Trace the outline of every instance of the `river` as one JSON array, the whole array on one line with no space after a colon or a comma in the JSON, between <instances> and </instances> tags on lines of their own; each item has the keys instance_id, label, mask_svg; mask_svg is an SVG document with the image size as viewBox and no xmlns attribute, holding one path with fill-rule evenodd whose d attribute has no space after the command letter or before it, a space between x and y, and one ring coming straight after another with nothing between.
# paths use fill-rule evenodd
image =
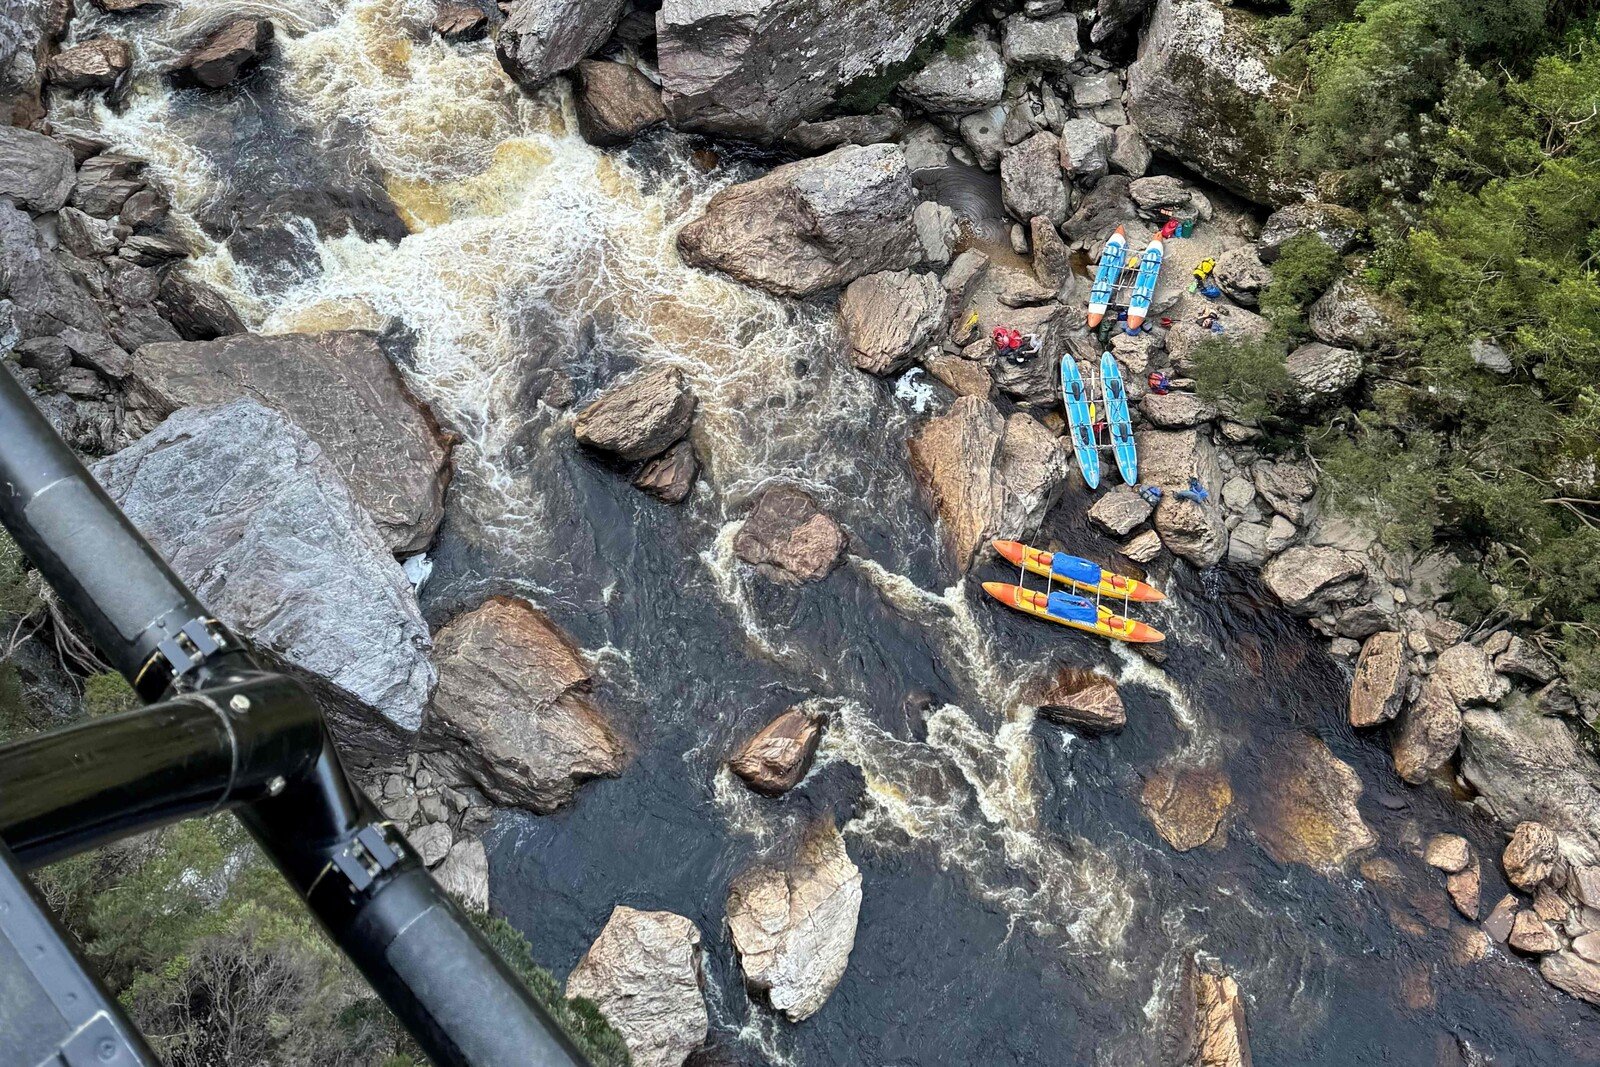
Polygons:
<instances>
[{"instance_id":1,"label":"river","mask_svg":"<svg viewBox=\"0 0 1600 1067\"><path fill-rule=\"evenodd\" d=\"M1165 664L998 609L977 587L996 567L960 580L943 561L933 520L907 469L905 439L941 403L917 376L888 383L854 371L842 353L831 304L783 301L680 265L672 235L719 186L757 172L758 158L663 131L620 153L595 150L577 138L564 89L526 97L500 71L490 42L450 47L429 36L432 0L325 0L301 5L225 0L116 24L84 5L73 34L129 36L141 74L124 108L57 100L54 114L153 161L199 254L196 265L263 332L403 326L406 377L462 443L423 610L435 625L493 592L526 595L593 653L603 702L635 753L622 777L585 786L573 806L548 818L503 812L489 834L494 904L530 937L540 962L565 975L618 903L687 914L703 930L716 1062L806 1064L1153 1064L1182 960L1198 948L1220 958L1245 991L1256 1065L1461 1065L1461 1041L1499 1065L1598 1062L1594 1015L1500 952L1469 967L1452 964L1442 883L1406 845L1442 828L1467 833L1484 856L1484 911L1503 894L1496 829L1445 795L1399 782L1380 737L1354 735L1344 721L1348 679L1313 636L1239 576L1178 569L1154 621L1170 634ZM823 1010L793 1026L746 998L722 918L729 880L820 817L835 817L864 879L860 926L847 973ZM1360 808L1427 919L1408 934L1389 916L1398 899L1352 873L1327 875L1272 860L1250 829L1280 738L1296 731L1321 737L1365 782ZM681 367L701 399L694 440L707 471L687 506L666 508L573 444L570 413L541 402L568 381L581 403L619 372L665 362ZM732 558L732 535L751 494L775 478L804 485L851 533L849 561L824 582L791 591L753 577ZM722 769L730 750L773 715L798 701L818 701L832 716L817 768L799 790L776 802L750 795ZM1155 767L1171 763L1224 769L1236 795L1225 843L1178 855L1163 844L1139 808L1139 789ZM281 30L275 57L243 87L175 91L153 71L213 22L236 12L270 15ZM1097 669L1119 679L1130 719L1120 734L1090 740L1039 722L1017 701L1021 678L1047 661ZM1086 494L1074 490L1044 535L1109 560L1112 548L1083 522Z\"/></svg>"}]
</instances>

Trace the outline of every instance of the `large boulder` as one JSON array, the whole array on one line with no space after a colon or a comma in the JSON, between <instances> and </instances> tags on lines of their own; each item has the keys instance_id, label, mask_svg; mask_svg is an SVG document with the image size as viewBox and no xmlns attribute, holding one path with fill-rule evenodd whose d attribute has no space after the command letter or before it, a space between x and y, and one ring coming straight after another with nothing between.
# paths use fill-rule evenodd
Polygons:
<instances>
[{"instance_id":1,"label":"large boulder","mask_svg":"<svg viewBox=\"0 0 1600 1067\"><path fill-rule=\"evenodd\" d=\"M626 0L516 0L496 37L496 52L503 67L518 83L530 89L539 87L555 75L571 68L601 46L611 34L621 16Z\"/></svg>"},{"instance_id":2,"label":"large boulder","mask_svg":"<svg viewBox=\"0 0 1600 1067\"><path fill-rule=\"evenodd\" d=\"M84 285L63 267L27 214L7 204L0 204L0 296L10 302L12 318L23 339L58 335L68 328L103 337L108 329L104 314Z\"/></svg>"},{"instance_id":3,"label":"large boulder","mask_svg":"<svg viewBox=\"0 0 1600 1067\"><path fill-rule=\"evenodd\" d=\"M1299 236L1316 236L1340 256L1350 250L1365 231L1366 221L1360 213L1351 208L1314 201L1289 204L1269 216L1262 228L1258 241L1259 258L1265 263L1275 262L1284 244Z\"/></svg>"},{"instance_id":4,"label":"large boulder","mask_svg":"<svg viewBox=\"0 0 1600 1067\"><path fill-rule=\"evenodd\" d=\"M662 366L645 372L619 385L613 386L579 413L573 431L579 443L630 462L647 459L663 452L688 432L698 401L676 367Z\"/></svg>"},{"instance_id":5,"label":"large boulder","mask_svg":"<svg viewBox=\"0 0 1600 1067\"><path fill-rule=\"evenodd\" d=\"M1414 784L1423 782L1449 763L1460 743L1462 724L1461 712L1446 686L1435 675L1425 682L1418 696L1400 716L1392 741L1392 752L1396 770L1403 779Z\"/></svg>"},{"instance_id":6,"label":"large boulder","mask_svg":"<svg viewBox=\"0 0 1600 1067\"><path fill-rule=\"evenodd\" d=\"M1230 541L1225 518L1214 500L1203 503L1187 499L1179 499L1168 492L1155 509L1154 528L1166 548L1199 568L1214 567L1227 555Z\"/></svg>"},{"instance_id":7,"label":"large boulder","mask_svg":"<svg viewBox=\"0 0 1600 1067\"><path fill-rule=\"evenodd\" d=\"M365 506L396 553L420 552L430 544L443 516L443 499L450 476L450 442L429 411L411 392L370 331L264 336L238 334L211 341L158 343L144 346L133 353L124 382L128 427L141 434L181 407L224 403L246 397L284 412L319 445L342 473L353 495Z\"/></svg>"},{"instance_id":8,"label":"large boulder","mask_svg":"<svg viewBox=\"0 0 1600 1067\"><path fill-rule=\"evenodd\" d=\"M1152 148L1182 162L1223 187L1260 203L1281 203L1296 199L1300 190L1280 172L1268 125L1261 118L1262 108L1278 108L1284 89L1268 69L1270 50L1258 26L1260 17L1240 7L1228 7L1211 0L1157 0L1134 64L1128 70L1127 112Z\"/></svg>"},{"instance_id":9,"label":"large boulder","mask_svg":"<svg viewBox=\"0 0 1600 1067\"><path fill-rule=\"evenodd\" d=\"M33 213L56 211L65 204L75 182L75 163L72 153L57 141L33 131L4 125L0 130L0 199Z\"/></svg>"},{"instance_id":10,"label":"large boulder","mask_svg":"<svg viewBox=\"0 0 1600 1067\"><path fill-rule=\"evenodd\" d=\"M1026 140L1005 150L1000 165L1002 195L1005 206L1018 219L1031 221L1034 217L1044 216L1054 225L1059 225L1066 219L1070 204L1070 196L1061 165L1062 144L1056 135L1047 131L1040 131Z\"/></svg>"},{"instance_id":11,"label":"large boulder","mask_svg":"<svg viewBox=\"0 0 1600 1067\"><path fill-rule=\"evenodd\" d=\"M287 416L249 399L221 406L183 408L135 444L94 465L95 477L186 583L221 620L280 665L311 680L351 757L391 753L422 724L423 708L435 683L427 626L419 614L413 589L367 510L346 487L331 456Z\"/></svg>"},{"instance_id":12,"label":"large boulder","mask_svg":"<svg viewBox=\"0 0 1600 1067\"><path fill-rule=\"evenodd\" d=\"M927 346L941 320L946 296L937 275L891 270L856 279L846 287L840 301L840 313L851 349L852 360L859 369L880 375L892 375L904 370Z\"/></svg>"},{"instance_id":13,"label":"large boulder","mask_svg":"<svg viewBox=\"0 0 1600 1067\"><path fill-rule=\"evenodd\" d=\"M489 868L485 846L479 838L466 838L453 842L444 860L433 872L433 877L441 889L459 899L469 910L486 911L489 904Z\"/></svg>"},{"instance_id":14,"label":"large boulder","mask_svg":"<svg viewBox=\"0 0 1600 1067\"><path fill-rule=\"evenodd\" d=\"M1064 124L1061 133L1060 168L1075 180L1092 185L1108 172L1110 155L1114 141L1114 130L1091 118L1073 118Z\"/></svg>"},{"instance_id":15,"label":"large boulder","mask_svg":"<svg viewBox=\"0 0 1600 1067\"><path fill-rule=\"evenodd\" d=\"M435 636L439 683L418 737L418 748L430 754L431 763L478 787L491 801L548 813L571 801L579 784L592 778L618 776L626 760L625 748L591 697L592 675L577 648L547 617L519 598L495 597L449 622Z\"/></svg>"},{"instance_id":16,"label":"large boulder","mask_svg":"<svg viewBox=\"0 0 1600 1067\"><path fill-rule=\"evenodd\" d=\"M634 1067L681 1067L691 1053L705 1041L709 1030L709 1016L705 1002L700 931L692 920L668 911L642 911L620 905L615 908L602 931L567 979L566 996L591 999L627 1046Z\"/></svg>"},{"instance_id":17,"label":"large boulder","mask_svg":"<svg viewBox=\"0 0 1600 1067\"><path fill-rule=\"evenodd\" d=\"M1294 614L1308 616L1320 614L1333 604L1350 600L1358 593L1367 575L1366 562L1359 556L1333 548L1301 545L1289 548L1268 563L1262 574L1264 585Z\"/></svg>"},{"instance_id":18,"label":"large boulder","mask_svg":"<svg viewBox=\"0 0 1600 1067\"><path fill-rule=\"evenodd\" d=\"M1261 802L1250 811L1252 828L1270 855L1280 863L1299 863L1320 871L1338 868L1350 855L1375 845L1378 839L1364 821L1356 804L1364 789L1355 771L1336 757L1318 737L1292 732L1273 745L1264 762L1266 778Z\"/></svg>"},{"instance_id":19,"label":"large boulder","mask_svg":"<svg viewBox=\"0 0 1600 1067\"><path fill-rule=\"evenodd\" d=\"M62 0L25 0L0 5L0 126L26 126L36 124L44 115L42 95L44 69L57 39L65 30L74 6Z\"/></svg>"},{"instance_id":20,"label":"large boulder","mask_svg":"<svg viewBox=\"0 0 1600 1067\"><path fill-rule=\"evenodd\" d=\"M1014 15L1004 21L1003 48L1005 62L1012 66L1030 66L1055 73L1066 73L1078 56L1080 43L1078 18L1072 11L1041 18L1033 18L1025 14Z\"/></svg>"},{"instance_id":21,"label":"large boulder","mask_svg":"<svg viewBox=\"0 0 1600 1067\"><path fill-rule=\"evenodd\" d=\"M169 323L184 341L203 341L246 332L246 326L228 298L217 288L180 270L174 269L163 273L152 307Z\"/></svg>"},{"instance_id":22,"label":"large boulder","mask_svg":"<svg viewBox=\"0 0 1600 1067\"><path fill-rule=\"evenodd\" d=\"M1439 654L1433 672L1446 686L1456 702L1462 706L1494 703L1506 695L1511 685L1497 673L1489 656L1482 648L1467 642L1461 642L1447 648Z\"/></svg>"},{"instance_id":23,"label":"large boulder","mask_svg":"<svg viewBox=\"0 0 1600 1067\"><path fill-rule=\"evenodd\" d=\"M999 48L990 40L978 39L959 52L948 50L938 53L921 69L900 83L899 90L903 96L930 111L965 114L999 104L1005 92L1006 70Z\"/></svg>"},{"instance_id":24,"label":"large boulder","mask_svg":"<svg viewBox=\"0 0 1600 1067\"><path fill-rule=\"evenodd\" d=\"M761 178L724 189L712 198L703 215L682 228L677 239L680 253L689 265L723 271L740 281L781 295L805 296L845 284L867 273L913 267L923 256L913 220L916 199L904 153L897 145L845 146L827 154L779 166Z\"/></svg>"},{"instance_id":25,"label":"large boulder","mask_svg":"<svg viewBox=\"0 0 1600 1067\"><path fill-rule=\"evenodd\" d=\"M173 73L180 81L208 88L219 88L234 82L243 72L263 59L275 35L274 24L268 19L240 18L221 26L179 59Z\"/></svg>"},{"instance_id":26,"label":"large boulder","mask_svg":"<svg viewBox=\"0 0 1600 1067\"><path fill-rule=\"evenodd\" d=\"M579 89L573 102L581 134L589 143L602 146L621 144L667 119L659 88L633 66L617 62L584 60L576 65Z\"/></svg>"},{"instance_id":27,"label":"large boulder","mask_svg":"<svg viewBox=\"0 0 1600 1067\"><path fill-rule=\"evenodd\" d=\"M1467 708L1462 715L1461 776L1480 794L1480 800L1508 830L1523 821L1537 821L1561 833L1574 861L1589 863L1600 861L1600 771L1564 719L1542 716L1531 701L1513 697L1503 709Z\"/></svg>"},{"instance_id":28,"label":"large boulder","mask_svg":"<svg viewBox=\"0 0 1600 1067\"><path fill-rule=\"evenodd\" d=\"M1397 303L1352 277L1344 277L1335 282L1332 287L1313 303L1307 313L1307 323L1313 334L1327 344L1346 348L1369 349L1387 346L1397 338L1401 329L1402 313Z\"/></svg>"},{"instance_id":29,"label":"large boulder","mask_svg":"<svg viewBox=\"0 0 1600 1067\"><path fill-rule=\"evenodd\" d=\"M789 585L822 580L837 566L848 545L847 536L834 520L821 510L811 496L799 488L788 485L775 485L764 490L734 538L734 553L770 580Z\"/></svg>"},{"instance_id":30,"label":"large boulder","mask_svg":"<svg viewBox=\"0 0 1600 1067\"><path fill-rule=\"evenodd\" d=\"M1362 374L1363 362L1360 353L1346 348L1339 348L1318 342L1310 342L1295 349L1286 359L1285 367L1296 388L1297 397L1303 405L1336 400L1356 384Z\"/></svg>"},{"instance_id":31,"label":"large boulder","mask_svg":"<svg viewBox=\"0 0 1600 1067\"><path fill-rule=\"evenodd\" d=\"M1107 533L1115 537L1124 537L1131 533L1149 518L1153 509L1151 504L1130 486L1120 485L1111 488L1099 496L1088 512L1089 519Z\"/></svg>"},{"instance_id":32,"label":"large boulder","mask_svg":"<svg viewBox=\"0 0 1600 1067\"><path fill-rule=\"evenodd\" d=\"M947 413L926 422L908 444L913 471L929 493L942 523L944 538L958 569L970 567L980 549L994 536L1023 537L1035 530L1066 485L1071 460L1057 438L1034 418L1018 411L1007 420L987 399L971 396L958 398Z\"/></svg>"},{"instance_id":33,"label":"large boulder","mask_svg":"<svg viewBox=\"0 0 1600 1067\"><path fill-rule=\"evenodd\" d=\"M132 63L131 49L126 42L110 38L97 38L64 49L51 59L47 67L48 82L55 88L70 91L113 88L124 82Z\"/></svg>"},{"instance_id":34,"label":"large boulder","mask_svg":"<svg viewBox=\"0 0 1600 1067\"><path fill-rule=\"evenodd\" d=\"M756 791L769 796L780 795L797 785L810 770L821 738L825 717L813 708L796 706L780 714L758 732L729 763L730 769Z\"/></svg>"},{"instance_id":35,"label":"large boulder","mask_svg":"<svg viewBox=\"0 0 1600 1067\"><path fill-rule=\"evenodd\" d=\"M1221 484L1220 470L1215 447L1209 435L1203 430L1192 429L1177 431L1149 430L1136 431L1135 440L1140 460L1141 481L1145 484L1159 486L1169 492L1187 487L1190 479L1195 478L1208 487L1217 488Z\"/></svg>"},{"instance_id":36,"label":"large boulder","mask_svg":"<svg viewBox=\"0 0 1600 1067\"><path fill-rule=\"evenodd\" d=\"M1349 701L1349 720L1352 726L1361 727L1376 725L1394 718L1405 696L1409 679L1404 638L1395 631L1381 631L1370 636L1363 646L1357 663Z\"/></svg>"},{"instance_id":37,"label":"large boulder","mask_svg":"<svg viewBox=\"0 0 1600 1067\"><path fill-rule=\"evenodd\" d=\"M664 0L657 16L659 69L665 102L676 126L716 135L770 140L825 109L841 89L905 60L925 37L943 32L969 5L968 0L754 0L733 4L713 4L698 0Z\"/></svg>"},{"instance_id":38,"label":"large boulder","mask_svg":"<svg viewBox=\"0 0 1600 1067\"><path fill-rule=\"evenodd\" d=\"M1516 826L1503 854L1502 863L1508 880L1519 889L1532 893L1556 871L1560 863L1560 839L1554 831L1537 822L1525 821Z\"/></svg>"},{"instance_id":39,"label":"large boulder","mask_svg":"<svg viewBox=\"0 0 1600 1067\"><path fill-rule=\"evenodd\" d=\"M1542 956L1539 963L1540 973L1550 985L1600 1008L1600 966L1572 951L1563 950Z\"/></svg>"},{"instance_id":40,"label":"large boulder","mask_svg":"<svg viewBox=\"0 0 1600 1067\"><path fill-rule=\"evenodd\" d=\"M861 873L849 857L840 834L831 819L811 828L792 862L783 868L761 865L741 874L731 885L727 905L727 923L747 985L794 1022L804 1020L820 1009L843 975L854 943L861 902Z\"/></svg>"},{"instance_id":41,"label":"large boulder","mask_svg":"<svg viewBox=\"0 0 1600 1067\"><path fill-rule=\"evenodd\" d=\"M1126 714L1123 702L1115 682L1100 673L1066 666L1053 669L1032 686L1025 699L1036 707L1039 715L1046 720L1092 733L1098 733L1120 730L1126 723Z\"/></svg>"}]
</instances>

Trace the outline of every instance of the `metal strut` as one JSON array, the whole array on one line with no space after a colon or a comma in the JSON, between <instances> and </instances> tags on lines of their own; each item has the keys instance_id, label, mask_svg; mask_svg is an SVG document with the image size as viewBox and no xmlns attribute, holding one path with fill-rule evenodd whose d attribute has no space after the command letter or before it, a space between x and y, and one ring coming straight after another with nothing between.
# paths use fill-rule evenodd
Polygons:
<instances>
[{"instance_id":1,"label":"metal strut","mask_svg":"<svg viewBox=\"0 0 1600 1067\"><path fill-rule=\"evenodd\" d=\"M236 813L322 925L435 1064L465 1067L574 1067L585 1062L558 1026L431 878L411 847L349 780L313 696L299 681L261 670L243 644L197 600L53 432L8 372L0 370L0 522L92 637L99 650L151 706L0 745L0 1063L26 1065L138 1065L158 1063L121 1010L82 963L20 871L163 823L220 810Z\"/></svg>"}]
</instances>

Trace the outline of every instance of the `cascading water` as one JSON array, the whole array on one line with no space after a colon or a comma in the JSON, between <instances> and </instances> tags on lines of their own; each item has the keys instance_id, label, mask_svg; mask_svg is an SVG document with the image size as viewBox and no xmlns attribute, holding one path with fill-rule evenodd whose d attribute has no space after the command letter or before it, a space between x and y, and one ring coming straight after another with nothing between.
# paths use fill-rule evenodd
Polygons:
<instances>
[{"instance_id":1,"label":"cascading water","mask_svg":"<svg viewBox=\"0 0 1600 1067\"><path fill-rule=\"evenodd\" d=\"M73 33L130 37L141 74L121 112L85 98L52 101L52 113L148 160L173 193L179 224L200 252L192 268L227 291L259 331L403 327L408 381L462 443L424 608L435 623L494 591L527 594L593 653L605 702L636 753L621 779L585 785L573 807L549 817L502 814L490 837L495 904L530 935L539 958L561 975L573 965L618 902L689 915L704 931L714 1039L733 1060L814 1064L1155 1063L1179 960L1198 947L1220 956L1246 991L1257 1064L1435 1064L1462 1039L1510 1064L1579 1060L1584 1013L1505 959L1453 968L1439 943L1397 935L1370 885L1276 864L1253 841L1245 815L1272 772L1270 746L1287 732L1316 732L1367 781L1363 812L1397 861L1415 865L1398 841L1464 820L1446 799L1400 787L1380 750L1342 726L1344 679L1302 630L1281 623L1235 583L1210 589L1181 572L1159 621L1174 637L1164 666L997 610L949 570L905 463L905 440L927 399L921 382L884 383L853 370L841 352L832 305L780 300L680 264L673 235L720 186L756 171L735 159L709 167L706 146L665 131L624 152L600 152L577 138L562 87L528 97L502 74L488 42L450 46L428 35L434 0L214 1L124 23L81 11ZM722 920L729 879L824 814L838 819L865 880L860 928L845 978L818 1016L795 1026L747 998ZM693 438L707 473L688 505L667 509L574 446L565 409L543 400L564 381L580 402L631 366L679 366L701 401ZM851 560L824 583L797 590L776 587L738 565L730 544L749 494L771 478L802 483L851 531ZM1239 801L1224 843L1177 855L1159 841L1138 807L1142 778L1171 761L1225 768ZM815 700L832 718L818 765L804 786L777 802L753 796L723 768L730 751L779 709ZM244 12L272 17L281 33L275 57L243 89L174 91L155 71L217 20ZM1096 668L1121 682L1130 721L1122 733L1090 741L1033 720L1021 680L1047 661ZM1048 534L1109 552L1082 520L1076 495ZM230 238L264 216L282 228L277 258ZM1434 1007L1405 1008L1398 973L1430 968ZM1485 826L1469 826L1482 851L1495 839Z\"/></svg>"}]
</instances>

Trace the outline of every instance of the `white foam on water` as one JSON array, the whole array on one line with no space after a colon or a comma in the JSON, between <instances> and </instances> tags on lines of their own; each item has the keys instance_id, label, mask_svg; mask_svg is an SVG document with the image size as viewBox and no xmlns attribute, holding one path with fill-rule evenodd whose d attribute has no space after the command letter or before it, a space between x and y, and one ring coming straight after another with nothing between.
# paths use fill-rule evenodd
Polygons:
<instances>
[{"instance_id":1,"label":"white foam on water","mask_svg":"<svg viewBox=\"0 0 1600 1067\"><path fill-rule=\"evenodd\" d=\"M961 708L947 704L928 713L926 742L902 740L877 725L859 702L839 701L819 753L819 761L845 760L860 769L867 786L859 814L843 827L846 834L886 848L913 841L931 846L942 868L960 872L974 895L1003 910L1010 918L1075 953L1115 952L1135 913L1142 877L1080 837L1067 841L1040 825L1035 746L1028 721L1004 722L991 734Z\"/></svg>"},{"instance_id":2,"label":"white foam on water","mask_svg":"<svg viewBox=\"0 0 1600 1067\"><path fill-rule=\"evenodd\" d=\"M907 370L896 382L895 393L896 398L907 403L915 414L921 415L925 414L934 400L935 392L932 383L926 380L923 369L919 367L914 367Z\"/></svg>"}]
</instances>

